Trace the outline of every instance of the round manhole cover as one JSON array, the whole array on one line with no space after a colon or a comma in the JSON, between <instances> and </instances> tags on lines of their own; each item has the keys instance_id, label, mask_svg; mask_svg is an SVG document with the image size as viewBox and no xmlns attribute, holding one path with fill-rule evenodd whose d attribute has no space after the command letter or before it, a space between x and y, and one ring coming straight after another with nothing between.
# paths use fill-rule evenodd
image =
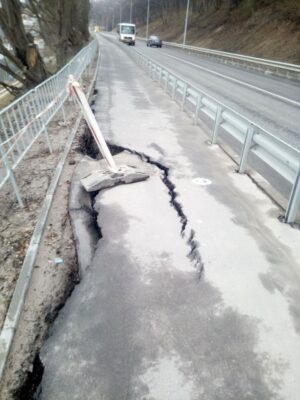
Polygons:
<instances>
[{"instance_id":1,"label":"round manhole cover","mask_svg":"<svg viewBox=\"0 0 300 400\"><path fill-rule=\"evenodd\" d=\"M209 179L205 178L195 178L194 180L193 178L193 183L198 185L205 186L210 185L212 183Z\"/></svg>"}]
</instances>

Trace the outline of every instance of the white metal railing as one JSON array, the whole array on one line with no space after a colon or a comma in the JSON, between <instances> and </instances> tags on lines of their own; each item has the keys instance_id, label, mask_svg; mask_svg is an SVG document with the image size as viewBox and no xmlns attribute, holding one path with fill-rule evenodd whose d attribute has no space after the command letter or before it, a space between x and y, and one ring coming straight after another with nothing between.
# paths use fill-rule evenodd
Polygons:
<instances>
[{"instance_id":1,"label":"white metal railing","mask_svg":"<svg viewBox=\"0 0 300 400\"><path fill-rule=\"evenodd\" d=\"M276 75L300 79L300 65L259 58L250 56L242 55L235 53L226 52L205 48L194 46L185 45L173 42L169 42L163 41L163 46L178 48L189 51L197 53L207 57L211 57L216 58L220 61L225 63L229 63L237 65L246 65L247 67L265 72L268 71ZM139 40L146 41L146 39L138 37Z\"/></svg>"},{"instance_id":2,"label":"white metal railing","mask_svg":"<svg viewBox=\"0 0 300 400\"><path fill-rule=\"evenodd\" d=\"M289 223L295 222L296 217L300 202L300 151L286 143L261 127L211 96L200 90L195 88L190 84L170 71L139 52L135 50L134 54L138 63L143 66L154 80L158 81L161 87L176 101L183 107L193 112L196 124L198 124L200 113L205 114L210 119L214 121L214 124L211 143L217 143L218 137L222 132L221 128L235 139L242 144L242 148L238 172L243 173L246 171L247 161L250 153L254 154L280 175L292 185L292 189L285 215L285 221Z\"/></svg>"},{"instance_id":3,"label":"white metal railing","mask_svg":"<svg viewBox=\"0 0 300 400\"><path fill-rule=\"evenodd\" d=\"M52 152L52 148L49 136L48 137L47 126L57 112L62 109L63 117L65 118L63 105L68 95L66 89L68 78L71 73L78 80L86 69L87 69L96 55L98 47L97 41L95 40L84 48L67 64L58 72L24 95L5 108L0 113L0 191L6 182L10 181L12 185L17 199L20 205L23 205L22 199L14 173L14 171L38 137L43 134L50 152Z\"/></svg>"}]
</instances>

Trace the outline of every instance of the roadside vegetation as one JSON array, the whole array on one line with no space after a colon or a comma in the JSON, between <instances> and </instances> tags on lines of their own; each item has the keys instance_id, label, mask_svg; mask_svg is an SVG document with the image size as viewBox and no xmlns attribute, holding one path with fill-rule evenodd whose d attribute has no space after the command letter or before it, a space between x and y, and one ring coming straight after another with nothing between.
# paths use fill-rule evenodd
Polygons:
<instances>
[{"instance_id":1,"label":"roadside vegetation","mask_svg":"<svg viewBox=\"0 0 300 400\"><path fill-rule=\"evenodd\" d=\"M217 49L296 63L300 63L300 0L190 0L189 21L187 35L187 44ZM150 0L150 26L149 33L160 35L163 40L182 42L187 0ZM106 0L100 3L96 1L92 3L95 10L95 15L102 27L110 30L119 22L120 4L122 9L122 22L129 22L130 0L110 1ZM132 19L137 25L140 36L145 36L146 28L147 0L132 0L133 4Z\"/></svg>"},{"instance_id":2,"label":"roadside vegetation","mask_svg":"<svg viewBox=\"0 0 300 400\"><path fill-rule=\"evenodd\" d=\"M24 90L32 87L46 79L50 74L60 67L89 40L89 0L33 0L1 0L0 5L0 77L0 85L13 94L17 94Z\"/></svg>"}]
</instances>

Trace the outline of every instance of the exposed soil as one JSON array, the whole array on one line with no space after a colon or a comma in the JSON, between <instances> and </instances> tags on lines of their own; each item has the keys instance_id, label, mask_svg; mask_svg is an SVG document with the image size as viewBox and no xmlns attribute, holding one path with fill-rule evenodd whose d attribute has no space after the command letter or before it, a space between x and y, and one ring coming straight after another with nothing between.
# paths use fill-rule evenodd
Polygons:
<instances>
[{"instance_id":1,"label":"exposed soil","mask_svg":"<svg viewBox=\"0 0 300 400\"><path fill-rule=\"evenodd\" d=\"M36 357L48 333L48 329L78 281L77 262L76 252L73 240L73 236L68 213L68 193L70 180L74 169L74 162L78 161L81 156L72 149L57 191L48 220L48 225L39 252L19 326L7 365L6 373L4 377L2 390L0 394L0 399L30 399L32 383L29 378L36 378L37 372L34 368ZM54 264L54 257L59 257L63 260L63 264Z\"/></svg>"},{"instance_id":2,"label":"exposed soil","mask_svg":"<svg viewBox=\"0 0 300 400\"><path fill-rule=\"evenodd\" d=\"M35 370L39 366L38 353L58 312L63 305L78 281L78 271L76 251L68 211L68 193L72 174L76 164L82 156L78 151L78 143L75 141L69 154L54 199L47 222L46 228L36 261L30 287L26 299L19 325L8 361L6 371L0 389L0 400L19 399L31 399L32 389L38 382L38 375ZM16 177L25 206L22 210L16 202L12 189L8 183L0 193L0 201L2 205L0 212L0 329L3 324L30 239L33 231L54 170L63 151L69 135L78 116L78 109L72 101L67 101L65 109L68 120L64 123L60 112L47 128L53 148L53 154L50 154L41 135L16 171ZM91 74L83 78L83 87L90 84ZM85 130L85 124L81 123L77 136ZM60 258L63 263L58 263L54 258Z\"/></svg>"}]
</instances>

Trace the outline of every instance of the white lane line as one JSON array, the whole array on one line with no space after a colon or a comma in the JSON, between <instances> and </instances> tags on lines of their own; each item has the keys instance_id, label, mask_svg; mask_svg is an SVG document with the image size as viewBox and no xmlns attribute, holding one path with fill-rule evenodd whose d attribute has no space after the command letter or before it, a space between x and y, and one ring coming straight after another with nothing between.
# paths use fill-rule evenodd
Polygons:
<instances>
[{"instance_id":1,"label":"white lane line","mask_svg":"<svg viewBox=\"0 0 300 400\"><path fill-rule=\"evenodd\" d=\"M295 106L300 107L300 102L284 97L274 93L255 86L239 80L211 70L194 63L185 60L181 58L177 57L164 53L163 54L164 56L180 61L184 63L205 71L212 74L223 78L233 82L249 88L260 92L268 95L275 98L291 104Z\"/></svg>"}]
</instances>

